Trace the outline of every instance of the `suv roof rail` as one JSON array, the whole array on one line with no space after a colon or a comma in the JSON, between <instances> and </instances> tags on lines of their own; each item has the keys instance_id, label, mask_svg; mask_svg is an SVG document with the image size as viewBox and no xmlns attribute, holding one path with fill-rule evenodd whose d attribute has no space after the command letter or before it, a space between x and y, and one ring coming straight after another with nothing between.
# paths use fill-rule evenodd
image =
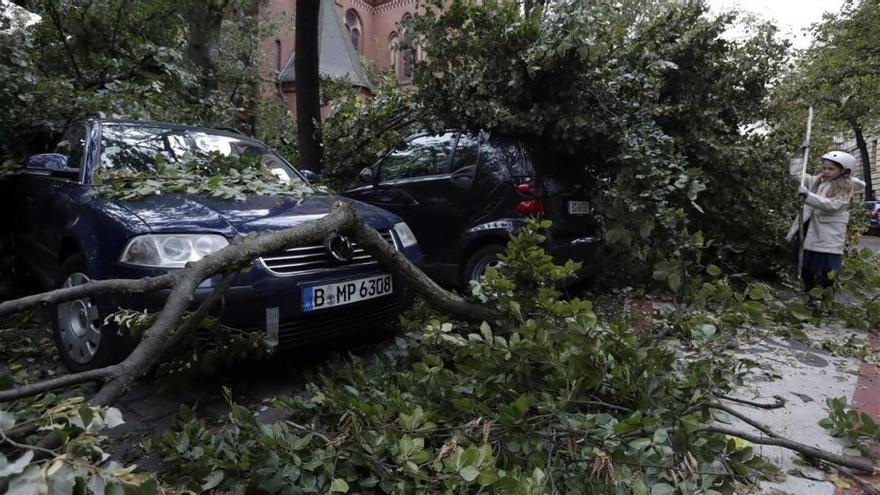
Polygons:
<instances>
[{"instance_id":1,"label":"suv roof rail","mask_svg":"<svg viewBox=\"0 0 880 495\"><path fill-rule=\"evenodd\" d=\"M246 134L238 129L232 127L224 126L222 127L217 127L214 129L230 132L244 136L246 136Z\"/></svg>"}]
</instances>

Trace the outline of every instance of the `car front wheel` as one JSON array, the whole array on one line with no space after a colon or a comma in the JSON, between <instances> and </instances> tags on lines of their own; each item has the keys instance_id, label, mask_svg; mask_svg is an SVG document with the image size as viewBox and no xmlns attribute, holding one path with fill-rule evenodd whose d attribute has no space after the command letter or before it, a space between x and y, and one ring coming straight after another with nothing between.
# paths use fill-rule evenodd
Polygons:
<instances>
[{"instance_id":1,"label":"car front wheel","mask_svg":"<svg viewBox=\"0 0 880 495\"><path fill-rule=\"evenodd\" d=\"M104 328L102 315L91 296L55 304L52 312L54 339L63 362L72 373L100 368L115 363L123 356L113 347L118 347L114 341L116 336L112 329ZM63 288L86 284L90 279L86 272L84 260L80 255L74 255L63 263L58 287Z\"/></svg>"}]
</instances>

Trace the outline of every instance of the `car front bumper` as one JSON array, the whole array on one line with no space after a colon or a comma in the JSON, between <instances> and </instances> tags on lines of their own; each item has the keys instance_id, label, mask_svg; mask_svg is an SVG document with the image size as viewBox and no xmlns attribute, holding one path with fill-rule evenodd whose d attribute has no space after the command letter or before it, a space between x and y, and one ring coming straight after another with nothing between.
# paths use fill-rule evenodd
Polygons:
<instances>
[{"instance_id":1,"label":"car front bumper","mask_svg":"<svg viewBox=\"0 0 880 495\"><path fill-rule=\"evenodd\" d=\"M377 265L323 271L306 274L278 276L255 264L250 271L238 275L220 302L213 307L210 313L224 324L239 329L264 332L282 348L286 348L332 340L348 334L371 329L385 323L394 321L409 301L409 293L398 278L392 277L392 293L375 298L311 311L303 310L303 289L312 286L355 280L386 273ZM165 289L147 294L112 294L95 298L101 314L106 316L122 309L153 312L161 312L173 289ZM193 295L190 310L195 310L214 290L221 280L219 275L202 282ZM138 278L155 274L138 268L119 266L123 278Z\"/></svg>"}]
</instances>

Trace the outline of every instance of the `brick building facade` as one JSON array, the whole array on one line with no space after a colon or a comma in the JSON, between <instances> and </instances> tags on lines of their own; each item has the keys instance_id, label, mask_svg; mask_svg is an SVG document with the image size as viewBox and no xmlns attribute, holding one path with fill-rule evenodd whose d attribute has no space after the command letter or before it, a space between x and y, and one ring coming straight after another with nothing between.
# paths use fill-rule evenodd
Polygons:
<instances>
[{"instance_id":1,"label":"brick building facade","mask_svg":"<svg viewBox=\"0 0 880 495\"><path fill-rule=\"evenodd\" d=\"M413 50L404 49L401 41L408 37L405 27L407 19L415 15L423 8L418 0L300 0L322 2L319 34L320 68L322 75L349 77L354 85L368 90L369 86L362 61L382 70L392 68L400 81L405 84L411 80L414 62L421 55ZM294 110L294 96L293 59L295 52L294 14L297 0L268 0L261 8L260 15L280 21L280 26L276 33L263 41L262 48L266 58L263 69L267 82L262 90L265 95L275 94L284 99L289 109Z\"/></svg>"}]
</instances>

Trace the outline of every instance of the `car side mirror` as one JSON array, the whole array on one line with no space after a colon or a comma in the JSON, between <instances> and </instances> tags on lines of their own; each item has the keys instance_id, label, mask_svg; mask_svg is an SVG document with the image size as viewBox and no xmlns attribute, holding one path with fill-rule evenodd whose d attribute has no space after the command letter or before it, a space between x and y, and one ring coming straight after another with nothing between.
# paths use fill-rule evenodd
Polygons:
<instances>
[{"instance_id":1,"label":"car side mirror","mask_svg":"<svg viewBox=\"0 0 880 495\"><path fill-rule=\"evenodd\" d=\"M313 171L309 170L302 170L300 171L304 178L310 183L315 183L319 181L321 176L317 173Z\"/></svg>"},{"instance_id":2,"label":"car side mirror","mask_svg":"<svg viewBox=\"0 0 880 495\"><path fill-rule=\"evenodd\" d=\"M368 167L361 169L358 175L359 181L366 184L372 184L374 180L374 175L372 169Z\"/></svg>"},{"instance_id":3,"label":"car side mirror","mask_svg":"<svg viewBox=\"0 0 880 495\"><path fill-rule=\"evenodd\" d=\"M25 163L25 169L34 171L43 172L55 177L61 177L73 179L78 179L80 170L77 168L72 168L68 167L68 156L56 153L47 153L31 156Z\"/></svg>"}]
</instances>

